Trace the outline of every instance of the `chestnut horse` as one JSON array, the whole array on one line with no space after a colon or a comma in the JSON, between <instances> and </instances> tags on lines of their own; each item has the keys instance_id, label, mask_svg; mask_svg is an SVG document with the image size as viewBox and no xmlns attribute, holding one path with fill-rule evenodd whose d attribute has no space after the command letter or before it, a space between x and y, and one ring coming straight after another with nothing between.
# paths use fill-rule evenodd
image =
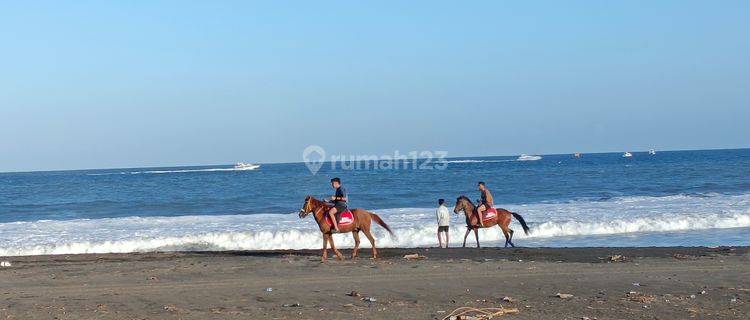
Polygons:
<instances>
[{"instance_id":1,"label":"chestnut horse","mask_svg":"<svg viewBox=\"0 0 750 320\"><path fill-rule=\"evenodd\" d=\"M359 232L362 231L371 243L372 247L373 259L377 258L377 250L375 244L375 240L370 230L372 220L384 228L393 236L395 236L389 227L378 215L362 209L351 209L354 219L353 223L345 225L339 225L339 229L340 233L344 233L351 232L355 242L355 246L352 253L352 259L356 258L359 250L360 241ZM307 196L299 214L299 218L303 218L312 213L323 235L323 252L322 261L326 261L328 254L327 247L329 243L334 254L341 260L343 260L343 256L335 247L332 235L333 227L326 220L331 205L323 201L318 200L311 196Z\"/></svg>"},{"instance_id":2,"label":"chestnut horse","mask_svg":"<svg viewBox=\"0 0 750 320\"><path fill-rule=\"evenodd\" d=\"M472 230L474 231L478 249L480 247L478 235L478 229L491 227L498 225L501 229L506 239L505 246L506 247L510 246L515 247L512 241L514 231L509 228L511 220L511 215L517 219L521 225L526 235L529 235L529 229L523 217L516 213L500 208L496 209L497 213L496 217L483 221L484 226L480 226L475 213L476 207L468 197L462 195L457 198L456 204L454 210L454 214L463 211L466 217L467 230L463 242L463 247L466 247L466 240L469 234Z\"/></svg>"}]
</instances>

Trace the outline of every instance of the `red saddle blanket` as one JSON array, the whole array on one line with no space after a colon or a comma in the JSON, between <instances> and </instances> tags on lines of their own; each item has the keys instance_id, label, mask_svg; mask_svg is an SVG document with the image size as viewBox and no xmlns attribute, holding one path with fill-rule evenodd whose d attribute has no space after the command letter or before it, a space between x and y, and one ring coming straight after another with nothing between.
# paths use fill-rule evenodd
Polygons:
<instances>
[{"instance_id":1,"label":"red saddle blanket","mask_svg":"<svg viewBox=\"0 0 750 320\"><path fill-rule=\"evenodd\" d=\"M494 208L488 208L484 213L483 221L491 220L497 217L497 210Z\"/></svg>"},{"instance_id":2,"label":"red saddle blanket","mask_svg":"<svg viewBox=\"0 0 750 320\"><path fill-rule=\"evenodd\" d=\"M338 222L338 225L341 226L352 224L354 221L354 216L350 209L344 212L339 214L339 213L336 214ZM326 215L326 221L329 225L333 226L333 221L331 221L330 215Z\"/></svg>"}]
</instances>

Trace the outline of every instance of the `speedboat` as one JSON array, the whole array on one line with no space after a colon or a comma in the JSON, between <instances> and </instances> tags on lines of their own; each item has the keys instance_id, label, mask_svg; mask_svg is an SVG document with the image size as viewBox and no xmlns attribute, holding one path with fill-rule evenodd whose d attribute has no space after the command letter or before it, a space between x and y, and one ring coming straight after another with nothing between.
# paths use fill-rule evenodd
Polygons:
<instances>
[{"instance_id":1,"label":"speedboat","mask_svg":"<svg viewBox=\"0 0 750 320\"><path fill-rule=\"evenodd\" d=\"M622 156L622 157L627 158L634 156L631 154L633 153L627 152L625 152Z\"/></svg>"},{"instance_id":2,"label":"speedboat","mask_svg":"<svg viewBox=\"0 0 750 320\"><path fill-rule=\"evenodd\" d=\"M648 153L650 154L648 155L655 155L656 153L655 149L650 149Z\"/></svg>"},{"instance_id":3,"label":"speedboat","mask_svg":"<svg viewBox=\"0 0 750 320\"><path fill-rule=\"evenodd\" d=\"M582 157L582 153L574 153L573 157L576 158L580 158Z\"/></svg>"},{"instance_id":4,"label":"speedboat","mask_svg":"<svg viewBox=\"0 0 750 320\"><path fill-rule=\"evenodd\" d=\"M260 166L261 165L246 163L240 162L235 164L234 169L239 170L254 170L259 168Z\"/></svg>"},{"instance_id":5,"label":"speedboat","mask_svg":"<svg viewBox=\"0 0 750 320\"><path fill-rule=\"evenodd\" d=\"M517 161L534 161L542 159L542 156L530 155L523 154L517 158Z\"/></svg>"}]
</instances>

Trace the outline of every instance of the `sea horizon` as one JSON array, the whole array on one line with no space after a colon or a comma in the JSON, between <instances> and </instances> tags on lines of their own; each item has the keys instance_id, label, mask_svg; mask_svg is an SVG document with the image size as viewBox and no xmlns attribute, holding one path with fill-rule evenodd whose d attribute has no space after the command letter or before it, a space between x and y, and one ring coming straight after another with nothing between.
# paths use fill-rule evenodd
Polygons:
<instances>
[{"instance_id":1,"label":"sea horizon","mask_svg":"<svg viewBox=\"0 0 750 320\"><path fill-rule=\"evenodd\" d=\"M236 161L230 163L187 164L186 164L134 166L123 166L107 167L85 168L57 169L23 170L13 171L0 171L0 174L11 173L27 173L50 172L85 171L108 170L152 169L173 168L194 168L235 165ZM528 155L549 156L556 156L573 155L577 153L584 155L609 154L621 154L625 152L638 153L648 153L651 149L643 150L602 151L585 152L555 153L526 153L499 155L452 156L448 156L444 159L456 160L467 159L498 158L507 157L517 157L524 154ZM716 148L709 148L695 149L691 148L683 149L652 149L658 152L662 153L675 152L700 151L742 150L750 149L750 147L718 147ZM261 165L284 164L303 164L305 161L281 161L277 162L248 162ZM425 158L417 156L416 160L424 160ZM327 160L322 163L330 163L333 161ZM409 158L406 160L413 160L416 158ZM248 160L238 160L243 162Z\"/></svg>"}]
</instances>

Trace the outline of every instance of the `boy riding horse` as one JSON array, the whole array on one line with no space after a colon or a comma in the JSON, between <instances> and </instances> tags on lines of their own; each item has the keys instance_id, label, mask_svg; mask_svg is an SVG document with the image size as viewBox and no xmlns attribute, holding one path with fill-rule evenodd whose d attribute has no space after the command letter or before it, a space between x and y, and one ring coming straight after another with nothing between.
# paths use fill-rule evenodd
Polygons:
<instances>
[{"instance_id":1,"label":"boy riding horse","mask_svg":"<svg viewBox=\"0 0 750 320\"><path fill-rule=\"evenodd\" d=\"M346 190L341 186L341 182L340 178L336 177L330 180L332 186L335 190L334 194L329 201L334 204L333 205L328 212L330 217L333 222L334 232L339 232L338 222L336 218L336 213L344 213L347 209L347 204L348 200Z\"/></svg>"}]
</instances>

